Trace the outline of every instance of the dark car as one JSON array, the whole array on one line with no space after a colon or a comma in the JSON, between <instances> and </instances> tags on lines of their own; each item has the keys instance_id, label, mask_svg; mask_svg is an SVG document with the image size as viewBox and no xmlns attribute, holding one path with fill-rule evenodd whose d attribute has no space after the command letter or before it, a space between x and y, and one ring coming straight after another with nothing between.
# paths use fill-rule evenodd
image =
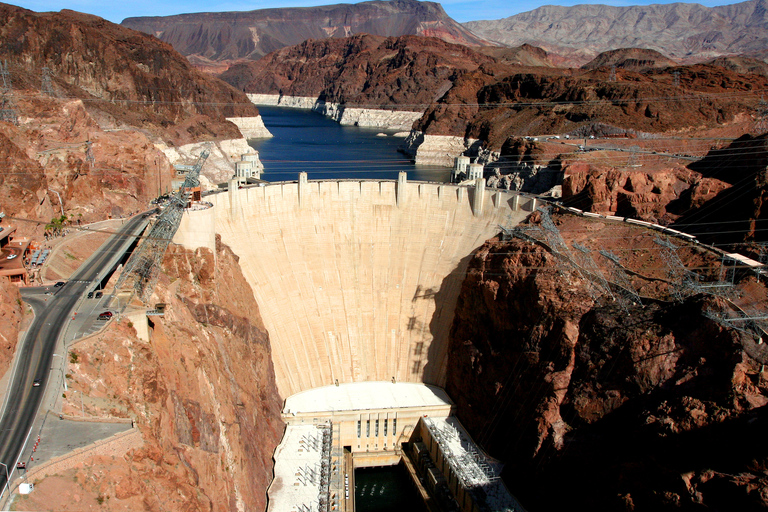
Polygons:
<instances>
[{"instance_id":1,"label":"dark car","mask_svg":"<svg viewBox=\"0 0 768 512\"><path fill-rule=\"evenodd\" d=\"M94 296L94 292L90 292L87 294L87 298L89 299L92 299Z\"/></svg>"},{"instance_id":2,"label":"dark car","mask_svg":"<svg viewBox=\"0 0 768 512\"><path fill-rule=\"evenodd\" d=\"M110 319L113 315L113 313L109 311L106 311L99 314L98 319L101 320L106 320Z\"/></svg>"},{"instance_id":3,"label":"dark car","mask_svg":"<svg viewBox=\"0 0 768 512\"><path fill-rule=\"evenodd\" d=\"M103 292L99 291L97 291L95 295L95 298L99 299L102 298L103 294Z\"/></svg>"},{"instance_id":4,"label":"dark car","mask_svg":"<svg viewBox=\"0 0 768 512\"><path fill-rule=\"evenodd\" d=\"M40 387L41 385L41 379L38 378L33 381L33 387Z\"/></svg>"},{"instance_id":5,"label":"dark car","mask_svg":"<svg viewBox=\"0 0 768 512\"><path fill-rule=\"evenodd\" d=\"M58 281L60 282L55 283L54 287L57 288L64 286L66 283L62 281Z\"/></svg>"}]
</instances>

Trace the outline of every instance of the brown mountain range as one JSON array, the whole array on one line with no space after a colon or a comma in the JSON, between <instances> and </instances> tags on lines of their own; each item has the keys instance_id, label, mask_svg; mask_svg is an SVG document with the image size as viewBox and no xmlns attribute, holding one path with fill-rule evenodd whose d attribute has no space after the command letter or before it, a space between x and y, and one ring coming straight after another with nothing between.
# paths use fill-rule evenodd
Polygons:
<instances>
[{"instance_id":1,"label":"brown mountain range","mask_svg":"<svg viewBox=\"0 0 768 512\"><path fill-rule=\"evenodd\" d=\"M487 44L484 40L476 36L449 17L438 3L412 0L378 0L352 4L340 4L316 7L267 9L243 12L200 13L161 17L137 17L124 19L121 25L154 35L173 46L197 65L216 68L216 63L248 59L255 60L282 47L294 45L306 40L345 37L362 33L384 36L417 35L434 36L450 42L474 45Z\"/></svg>"},{"instance_id":2,"label":"brown mountain range","mask_svg":"<svg viewBox=\"0 0 768 512\"><path fill-rule=\"evenodd\" d=\"M245 92L297 96L310 96L347 105L426 111L413 127L427 134L459 136L483 140L491 150L498 151L509 136L563 133L576 135L591 134L659 132L714 126L732 121L739 115L750 114L759 100L758 91L768 88L766 77L752 74L741 74L717 65L669 66L674 62L651 50L630 49L611 52L595 59L590 69L567 69L524 65L531 61L549 63L549 57L543 50L529 46L518 49L518 59L496 58L476 50L434 39L411 36L383 39L366 36L356 36L348 39L310 41L278 51L258 61L233 66L222 78ZM700 104L694 109L687 108L692 100L691 94ZM617 66L612 79L612 64Z\"/></svg>"},{"instance_id":3,"label":"brown mountain range","mask_svg":"<svg viewBox=\"0 0 768 512\"><path fill-rule=\"evenodd\" d=\"M745 2L711 8L692 3L677 3L622 7L592 4L569 6L548 5L500 20L467 22L464 26L478 35L508 46L516 46L526 43L541 47L550 52L565 57L569 65L582 65L602 52L619 48L636 47L652 49L681 62L700 62L724 55L758 53L768 47L768 2L764 0L750 0Z\"/></svg>"},{"instance_id":4,"label":"brown mountain range","mask_svg":"<svg viewBox=\"0 0 768 512\"><path fill-rule=\"evenodd\" d=\"M10 89L4 96L18 116L18 123L0 123L0 152L5 158L6 167L17 171L0 177L0 210L9 215L48 221L63 208L83 222L117 216L145 207L147 201L169 186L174 171L155 144L179 145L207 140L241 138L238 128L224 118L230 116L258 116L258 110L243 94L223 82L197 70L172 47L154 38L96 17L75 12L39 13L0 3L0 60L7 66ZM43 69L48 69L49 87L47 93L42 93ZM92 143L93 165L86 161L86 141ZM19 229L42 230L42 226L24 223ZM58 191L65 205L61 205L52 190Z\"/></svg>"}]
</instances>

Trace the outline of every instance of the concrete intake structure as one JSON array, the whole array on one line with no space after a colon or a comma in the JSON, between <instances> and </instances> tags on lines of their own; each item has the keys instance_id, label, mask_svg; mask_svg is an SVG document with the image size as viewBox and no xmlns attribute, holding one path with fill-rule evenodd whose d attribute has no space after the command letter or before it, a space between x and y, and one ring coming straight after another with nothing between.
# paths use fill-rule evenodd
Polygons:
<instances>
[{"instance_id":1,"label":"concrete intake structure","mask_svg":"<svg viewBox=\"0 0 768 512\"><path fill-rule=\"evenodd\" d=\"M239 188L231 184L228 192L205 196L213 205L211 209L186 212L175 240L190 248L205 246L213 250L216 233L240 258L241 269L252 288L270 338L278 389L283 398L313 388L339 383L383 381L426 383L444 387L448 337L458 296L472 251L500 231L498 226L513 227L535 210L536 198L506 191L486 190L481 179L473 188L447 184L408 182L403 172L398 181L308 181L304 172L298 182Z\"/></svg>"}]
</instances>

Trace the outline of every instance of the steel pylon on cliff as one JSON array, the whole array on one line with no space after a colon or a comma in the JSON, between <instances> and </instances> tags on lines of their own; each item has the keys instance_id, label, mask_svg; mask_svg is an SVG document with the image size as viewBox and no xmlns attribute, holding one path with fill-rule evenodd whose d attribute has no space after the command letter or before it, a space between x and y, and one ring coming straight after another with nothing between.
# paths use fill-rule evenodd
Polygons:
<instances>
[{"instance_id":1,"label":"steel pylon on cliff","mask_svg":"<svg viewBox=\"0 0 768 512\"><path fill-rule=\"evenodd\" d=\"M8 66L7 61L3 61L0 65L0 77L2 80L2 98L0 101L0 121L8 121L15 125L18 125L18 118L12 99L12 86L10 73L8 70Z\"/></svg>"},{"instance_id":2,"label":"steel pylon on cliff","mask_svg":"<svg viewBox=\"0 0 768 512\"><path fill-rule=\"evenodd\" d=\"M147 302L156 284L159 274L160 267L166 250L178 228L190 194L189 190L199 185L199 173L210 152L207 148L201 152L197 161L188 173L184 182L177 193L172 196L152 227L148 235L132 254L125 266L115 287L116 291L127 288L132 290L143 302Z\"/></svg>"},{"instance_id":3,"label":"steel pylon on cliff","mask_svg":"<svg viewBox=\"0 0 768 512\"><path fill-rule=\"evenodd\" d=\"M612 283L616 286L616 290L622 306L627 311L630 304L642 305L641 297L635 289L627 274L627 269L621 263L618 257L610 251L601 249L597 252L612 263L611 279Z\"/></svg>"},{"instance_id":4,"label":"steel pylon on cliff","mask_svg":"<svg viewBox=\"0 0 768 512\"><path fill-rule=\"evenodd\" d=\"M48 96L52 97L56 97L55 91L54 91L52 83L52 73L51 69L47 67L43 67L41 75L41 93Z\"/></svg>"}]
</instances>

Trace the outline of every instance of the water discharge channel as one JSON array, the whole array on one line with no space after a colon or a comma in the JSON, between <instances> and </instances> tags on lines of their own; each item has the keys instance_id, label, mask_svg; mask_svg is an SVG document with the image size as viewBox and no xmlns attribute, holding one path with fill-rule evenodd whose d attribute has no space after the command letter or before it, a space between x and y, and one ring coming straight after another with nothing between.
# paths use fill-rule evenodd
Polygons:
<instances>
[{"instance_id":1,"label":"water discharge channel","mask_svg":"<svg viewBox=\"0 0 768 512\"><path fill-rule=\"evenodd\" d=\"M265 167L264 179L271 182L296 180L299 172L307 172L310 180L327 179L396 179L400 171L407 171L409 180L445 182L449 180L450 170L444 167L430 166L417 166L397 150L404 140L402 136L395 136L395 131L342 125L322 115L311 111L280 107L259 106L265 125L274 136L268 139L251 140L250 145L259 152L261 160Z\"/></svg>"}]
</instances>

